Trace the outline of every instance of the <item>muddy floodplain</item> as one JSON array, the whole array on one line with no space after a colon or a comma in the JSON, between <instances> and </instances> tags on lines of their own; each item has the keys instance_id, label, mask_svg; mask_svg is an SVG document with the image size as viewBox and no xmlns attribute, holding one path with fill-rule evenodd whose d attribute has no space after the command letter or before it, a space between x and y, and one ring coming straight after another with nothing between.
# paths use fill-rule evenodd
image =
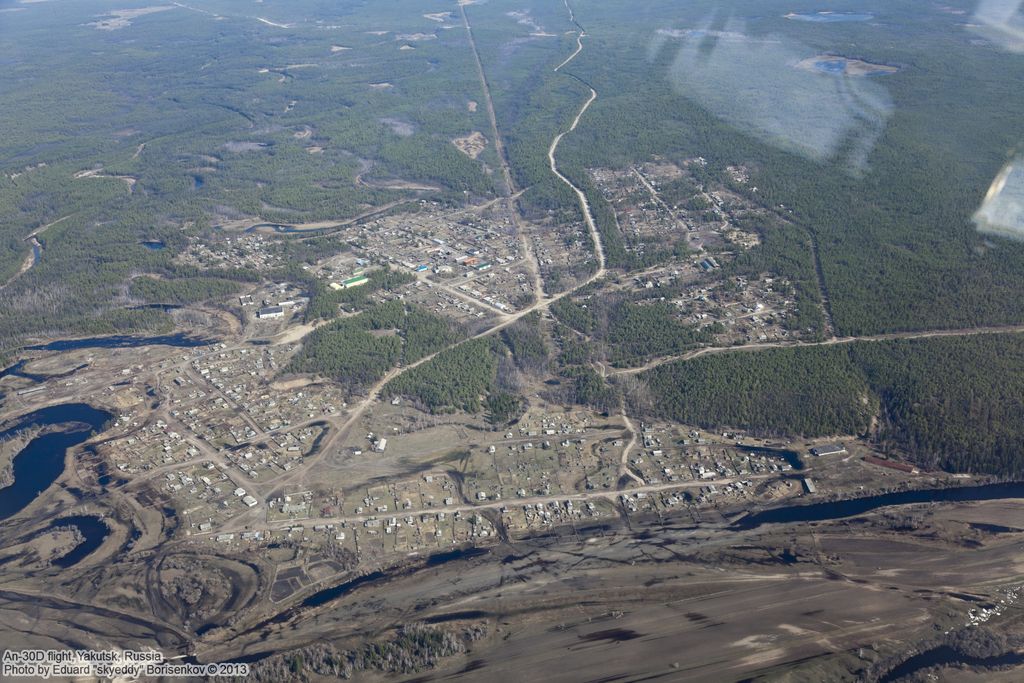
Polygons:
<instances>
[{"instance_id":1,"label":"muddy floodplain","mask_svg":"<svg viewBox=\"0 0 1024 683\"><path fill-rule=\"evenodd\" d=\"M74 540L57 538L50 521L4 526L0 568L0 611L4 642L26 647L155 646L202 661L245 660L253 664L256 680L276 680L282 661L313 648L355 663L368 642L395 648L423 631L448 640L448 655L390 671L368 668L361 673L370 680L416 673L420 680L477 680L479 676L576 681L641 675L699 681L738 680L791 673L820 680L877 680L907 659L916 642L923 648L945 634L987 627L976 615L1005 601L1015 588L1006 578L1021 575L1022 502L1013 500L881 508L856 517L812 523L769 524L753 529L667 517L637 518L507 541L485 549L401 560L368 572L339 556L340 578L302 590L279 602L274 595L275 564L301 550L281 546L258 553L213 550L178 535L174 511L116 505L112 508L66 488L53 493L65 502L88 506L102 516L110 532L100 548L73 567L46 566L44 548ZM993 616L1003 634L1024 634L1018 607ZM44 599L37 591L44 582L51 587Z\"/></svg>"}]
</instances>

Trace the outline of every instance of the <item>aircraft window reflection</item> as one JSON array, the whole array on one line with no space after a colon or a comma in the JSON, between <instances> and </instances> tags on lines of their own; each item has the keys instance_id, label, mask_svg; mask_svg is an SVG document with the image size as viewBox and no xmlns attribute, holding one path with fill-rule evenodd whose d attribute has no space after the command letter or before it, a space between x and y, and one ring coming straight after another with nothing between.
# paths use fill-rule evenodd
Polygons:
<instances>
[{"instance_id":1,"label":"aircraft window reflection","mask_svg":"<svg viewBox=\"0 0 1024 683\"><path fill-rule=\"evenodd\" d=\"M817 161L838 160L854 173L865 171L869 155L883 131L894 106L880 77L900 71L898 65L882 64L821 52L783 35L749 35L741 21L729 20L722 31L708 28L685 30L662 29L656 32L650 56L656 58L660 50L676 50L667 76L673 90L689 98L733 126L767 143Z\"/></svg>"}]
</instances>

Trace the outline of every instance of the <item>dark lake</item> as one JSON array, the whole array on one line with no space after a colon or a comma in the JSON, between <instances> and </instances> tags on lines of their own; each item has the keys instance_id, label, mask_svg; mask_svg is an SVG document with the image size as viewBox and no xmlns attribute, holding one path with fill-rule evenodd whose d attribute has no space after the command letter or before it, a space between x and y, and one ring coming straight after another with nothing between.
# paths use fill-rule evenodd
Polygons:
<instances>
[{"instance_id":1,"label":"dark lake","mask_svg":"<svg viewBox=\"0 0 1024 683\"><path fill-rule=\"evenodd\" d=\"M0 439L9 438L20 430L35 427L69 426L66 430L46 433L33 438L14 458L12 466L14 483L0 490L0 520L9 518L22 510L51 485L63 473L66 452L89 438L91 434L101 429L112 417L110 413L82 403L71 403L44 408L21 417L15 424L0 433Z\"/></svg>"},{"instance_id":2,"label":"dark lake","mask_svg":"<svg viewBox=\"0 0 1024 683\"><path fill-rule=\"evenodd\" d=\"M86 515L64 517L56 520L48 528L53 529L63 527L74 527L82 534L83 540L69 552L52 563L57 566L65 568L70 567L76 564L100 547L110 532L106 524L98 517Z\"/></svg>"}]
</instances>

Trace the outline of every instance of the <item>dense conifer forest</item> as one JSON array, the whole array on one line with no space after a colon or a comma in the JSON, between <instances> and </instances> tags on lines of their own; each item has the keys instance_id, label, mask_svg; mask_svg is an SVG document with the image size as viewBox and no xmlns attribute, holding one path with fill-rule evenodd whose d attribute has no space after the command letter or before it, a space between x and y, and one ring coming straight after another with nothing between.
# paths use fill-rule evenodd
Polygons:
<instances>
[{"instance_id":1,"label":"dense conifer forest","mask_svg":"<svg viewBox=\"0 0 1024 683\"><path fill-rule=\"evenodd\" d=\"M729 352L663 365L644 373L650 410L661 416L709 428L739 428L774 436L864 435L884 449L910 458L925 468L1019 476L1024 472L1020 456L1024 443L1024 339L1015 334L948 337L771 350L757 353Z\"/></svg>"}]
</instances>

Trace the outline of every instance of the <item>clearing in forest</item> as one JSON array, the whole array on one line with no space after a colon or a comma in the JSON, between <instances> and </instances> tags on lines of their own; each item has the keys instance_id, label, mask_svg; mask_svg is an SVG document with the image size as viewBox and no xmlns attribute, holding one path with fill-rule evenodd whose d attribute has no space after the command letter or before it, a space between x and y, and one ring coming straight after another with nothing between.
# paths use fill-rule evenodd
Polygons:
<instances>
[{"instance_id":1,"label":"clearing in forest","mask_svg":"<svg viewBox=\"0 0 1024 683\"><path fill-rule=\"evenodd\" d=\"M486 147L488 143L487 139L483 134L478 131L474 131L468 135L451 140L458 150L475 160Z\"/></svg>"}]
</instances>

